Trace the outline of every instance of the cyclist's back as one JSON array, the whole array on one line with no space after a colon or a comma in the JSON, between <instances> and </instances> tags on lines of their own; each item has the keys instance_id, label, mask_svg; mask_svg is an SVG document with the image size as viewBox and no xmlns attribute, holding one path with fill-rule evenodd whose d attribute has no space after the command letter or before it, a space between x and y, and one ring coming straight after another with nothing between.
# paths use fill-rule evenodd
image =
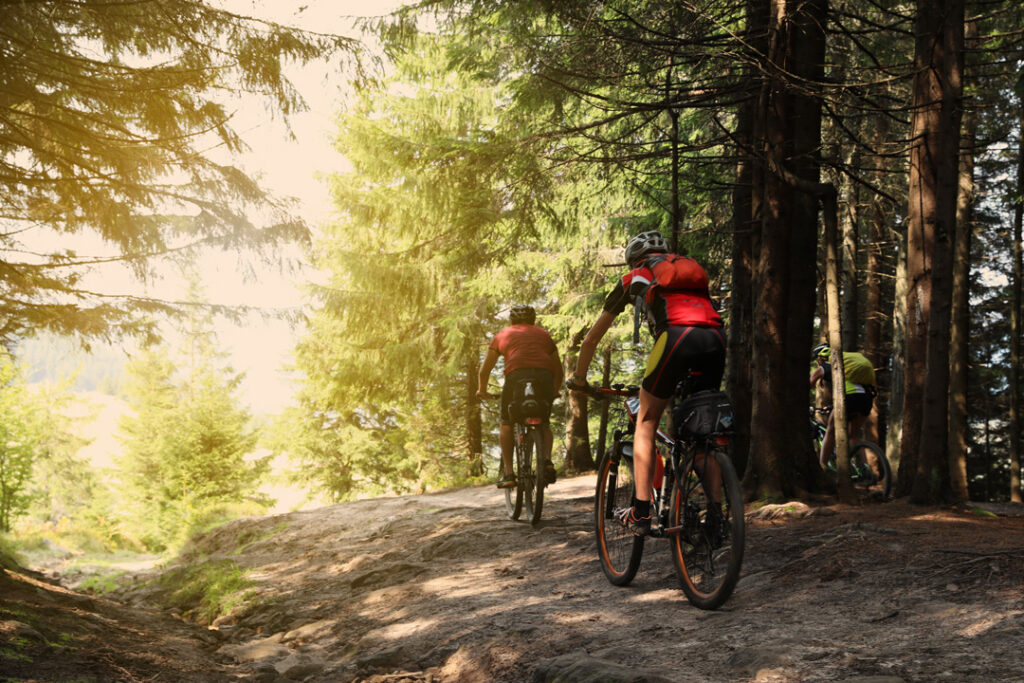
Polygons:
<instances>
[{"instance_id":1,"label":"cyclist's back","mask_svg":"<svg viewBox=\"0 0 1024 683\"><path fill-rule=\"evenodd\" d=\"M533 385L534 397L542 406L542 428L545 445L545 477L552 483L556 477L550 458L552 438L549 423L549 417L557 386L562 382L562 370L556 345L548 332L535 325L535 310L529 306L514 306L510 312L510 324L499 332L491 342L479 373L477 395L483 398L488 395L485 389L490 374L500 356L505 358L504 383L501 394L500 423L500 441L504 474L499 480L498 486L504 488L515 486L515 478L512 471L512 419L510 408L521 399L524 386L528 383Z\"/></svg>"}]
</instances>

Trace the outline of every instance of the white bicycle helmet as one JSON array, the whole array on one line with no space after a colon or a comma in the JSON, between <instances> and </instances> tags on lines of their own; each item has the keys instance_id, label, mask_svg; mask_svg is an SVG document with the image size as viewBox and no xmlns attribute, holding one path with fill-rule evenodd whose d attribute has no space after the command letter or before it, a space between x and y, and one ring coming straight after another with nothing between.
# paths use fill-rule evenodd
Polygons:
<instances>
[{"instance_id":1,"label":"white bicycle helmet","mask_svg":"<svg viewBox=\"0 0 1024 683\"><path fill-rule=\"evenodd\" d=\"M660 232L656 231L648 231L637 235L630 240L625 249L625 259L628 265L632 268L636 267L643 258L650 254L657 253L664 253L668 251L668 244Z\"/></svg>"}]
</instances>

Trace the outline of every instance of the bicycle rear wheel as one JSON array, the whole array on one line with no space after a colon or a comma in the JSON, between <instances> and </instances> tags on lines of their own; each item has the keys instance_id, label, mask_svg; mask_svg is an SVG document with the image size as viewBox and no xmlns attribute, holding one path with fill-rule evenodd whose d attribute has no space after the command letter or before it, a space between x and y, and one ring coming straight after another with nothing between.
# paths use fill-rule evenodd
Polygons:
<instances>
[{"instance_id":1,"label":"bicycle rear wheel","mask_svg":"<svg viewBox=\"0 0 1024 683\"><path fill-rule=\"evenodd\" d=\"M521 434L519 426L514 426L513 443L514 441L513 465L516 474L517 486L513 488L508 488L504 489L507 514L510 520L518 520L521 514L523 507L523 489L520 483L520 475L523 459L522 455Z\"/></svg>"},{"instance_id":2,"label":"bicycle rear wheel","mask_svg":"<svg viewBox=\"0 0 1024 683\"><path fill-rule=\"evenodd\" d=\"M699 608L710 610L719 607L729 598L739 579L745 544L745 526L743 500L739 480L724 447L713 447L704 460L711 457L721 473L721 482L712 484L712 477L700 477L704 467L693 457L687 459L677 480L670 505L670 526L683 528L670 536L670 549L681 587L690 603Z\"/></svg>"},{"instance_id":3,"label":"bicycle rear wheel","mask_svg":"<svg viewBox=\"0 0 1024 683\"><path fill-rule=\"evenodd\" d=\"M886 456L879 446L869 441L858 441L851 447L850 452L851 475L855 487L860 491L868 496L887 500L891 492L892 478L891 468Z\"/></svg>"},{"instance_id":4,"label":"bicycle rear wheel","mask_svg":"<svg viewBox=\"0 0 1024 683\"><path fill-rule=\"evenodd\" d=\"M618 586L628 585L634 578L640 565L645 537L634 535L614 518L614 510L631 506L634 493L634 480L631 457L625 456L622 452L623 445L617 444L605 453L599 466L595 502L595 529L598 553L603 572L612 584Z\"/></svg>"},{"instance_id":5,"label":"bicycle rear wheel","mask_svg":"<svg viewBox=\"0 0 1024 683\"><path fill-rule=\"evenodd\" d=\"M532 499L532 510L530 518L531 525L536 525L540 522L543 506L543 493L545 484L544 471L544 442L541 430L536 427L530 427L525 436L526 448L528 452L532 450L534 457L526 458L536 465L532 469L533 482L532 487L533 494Z\"/></svg>"},{"instance_id":6,"label":"bicycle rear wheel","mask_svg":"<svg viewBox=\"0 0 1024 683\"><path fill-rule=\"evenodd\" d=\"M536 500L535 500L537 473L534 469L533 464L535 445L532 435L536 433L536 429L530 430L523 428L520 440L521 447L519 452L521 456L517 463L518 468L517 477L517 491L521 491L522 505L526 520L533 522L535 515L539 517L539 513L536 509Z\"/></svg>"}]
</instances>

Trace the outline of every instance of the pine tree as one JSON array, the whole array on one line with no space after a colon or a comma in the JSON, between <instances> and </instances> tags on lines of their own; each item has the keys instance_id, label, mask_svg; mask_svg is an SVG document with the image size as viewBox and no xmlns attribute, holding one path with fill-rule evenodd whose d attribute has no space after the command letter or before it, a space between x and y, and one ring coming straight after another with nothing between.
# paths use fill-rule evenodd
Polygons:
<instances>
[{"instance_id":1,"label":"pine tree","mask_svg":"<svg viewBox=\"0 0 1024 683\"><path fill-rule=\"evenodd\" d=\"M197 307L178 353L173 355L166 346L148 349L129 364L126 393L135 413L124 416L121 426L125 451L118 465L133 514L123 520L131 535L152 549L159 550L181 542L190 529L216 515L215 507L259 499L256 490L269 465L267 458L250 459L258 439L247 410L239 405L236 393L243 376L223 365L216 349L208 313L201 316Z\"/></svg>"},{"instance_id":2,"label":"pine tree","mask_svg":"<svg viewBox=\"0 0 1024 683\"><path fill-rule=\"evenodd\" d=\"M81 280L91 266L111 260L124 260L139 277L147 274L157 256L185 255L188 248L203 244L233 249L251 248L261 258L279 260L275 247L283 240L305 240L307 231L288 203L269 195L252 177L230 164L246 143L232 126L233 109L244 106L243 93L258 94L271 111L287 116L305 106L283 70L283 64L352 52L349 39L309 33L232 13L208 3L189 0L149 0L121 2L43 0L38 2L3 2L0 29L0 248L5 252L0 284L0 344L8 347L17 338L42 329L102 338L123 333L146 335L157 331L148 312L181 312L168 303L88 290ZM68 245L68 236L91 235L114 254L85 254Z\"/></svg>"}]
</instances>

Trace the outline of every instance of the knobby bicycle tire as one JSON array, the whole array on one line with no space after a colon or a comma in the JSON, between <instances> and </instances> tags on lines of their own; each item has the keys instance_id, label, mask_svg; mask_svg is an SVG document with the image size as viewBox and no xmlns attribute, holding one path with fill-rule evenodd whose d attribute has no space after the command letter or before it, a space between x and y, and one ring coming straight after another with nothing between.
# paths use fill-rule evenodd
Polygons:
<instances>
[{"instance_id":1,"label":"knobby bicycle tire","mask_svg":"<svg viewBox=\"0 0 1024 683\"><path fill-rule=\"evenodd\" d=\"M533 465L535 445L531 435L537 431L521 427L521 441L522 445L521 454L517 476L517 489L522 492L523 511L526 519L532 521L536 513L535 489L536 485L537 473L534 469Z\"/></svg>"},{"instance_id":2,"label":"knobby bicycle tire","mask_svg":"<svg viewBox=\"0 0 1024 683\"><path fill-rule=\"evenodd\" d=\"M598 554L603 572L611 584L618 586L628 585L634 578L639 568L644 546L644 537L634 535L614 518L614 510L631 506L635 487L631 458L622 455L620 446L616 445L609 449L602 457L599 467L595 501L595 530Z\"/></svg>"},{"instance_id":3,"label":"knobby bicycle tire","mask_svg":"<svg viewBox=\"0 0 1024 683\"><path fill-rule=\"evenodd\" d=\"M683 527L680 531L670 536L670 546L673 562L684 593L690 603L701 609L712 610L722 605L731 595L739 579L745 544L745 527L743 499L739 481L731 461L722 447L709 449L708 457L713 457L721 472L721 485L717 495L712 495L709 486L698 473L701 469L696 458L691 457L684 463L678 476L670 505L670 527ZM708 521L709 502L718 498L723 522L720 527Z\"/></svg>"},{"instance_id":4,"label":"knobby bicycle tire","mask_svg":"<svg viewBox=\"0 0 1024 683\"><path fill-rule=\"evenodd\" d=\"M518 427L514 427L513 442L514 442L513 465L517 486L513 488L506 488L505 492L506 508L509 519L514 520L518 520L522 512L523 506L523 488L519 485L521 466L523 458Z\"/></svg>"},{"instance_id":5,"label":"knobby bicycle tire","mask_svg":"<svg viewBox=\"0 0 1024 683\"><path fill-rule=\"evenodd\" d=\"M530 519L531 525L537 525L541 518L543 506L543 492L545 484L544 471L544 440L540 429L533 427L527 430L526 438L527 448L530 449L532 443L532 450L535 455L531 460L535 465L532 470L533 474L533 484L532 513Z\"/></svg>"},{"instance_id":6,"label":"knobby bicycle tire","mask_svg":"<svg viewBox=\"0 0 1024 683\"><path fill-rule=\"evenodd\" d=\"M892 478L891 467L884 453L878 445L869 441L858 441L850 448L851 473L853 477L854 485L857 489L873 497L879 497L883 500L887 500L891 494Z\"/></svg>"}]
</instances>

